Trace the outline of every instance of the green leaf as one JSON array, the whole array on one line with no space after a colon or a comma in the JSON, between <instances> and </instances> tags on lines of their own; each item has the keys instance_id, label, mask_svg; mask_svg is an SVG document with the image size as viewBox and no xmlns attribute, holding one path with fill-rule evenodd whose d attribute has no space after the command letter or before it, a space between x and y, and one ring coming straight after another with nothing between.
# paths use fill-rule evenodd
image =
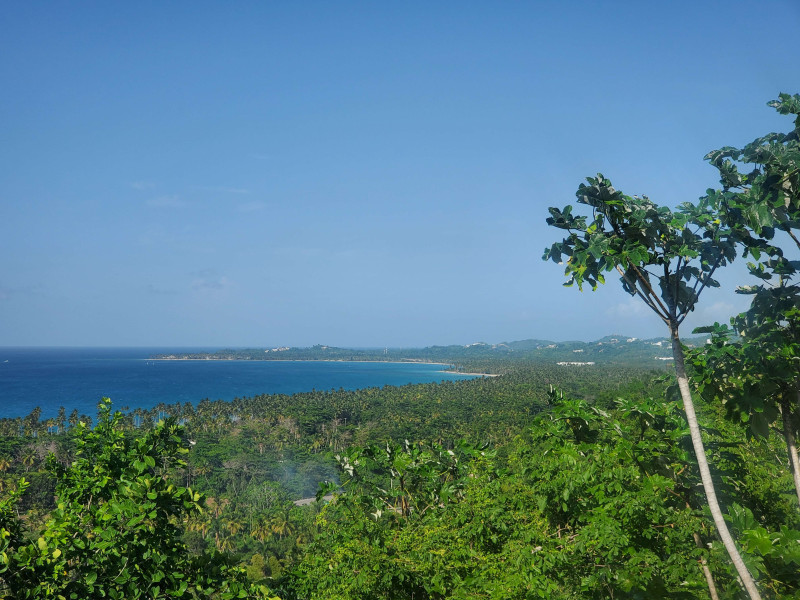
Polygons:
<instances>
[{"instance_id":1,"label":"green leaf","mask_svg":"<svg viewBox=\"0 0 800 600\"><path fill-rule=\"evenodd\" d=\"M769 437L769 423L763 413L753 413L750 422L750 428L753 434L760 438L765 439Z\"/></svg>"},{"instance_id":2,"label":"green leaf","mask_svg":"<svg viewBox=\"0 0 800 600\"><path fill-rule=\"evenodd\" d=\"M126 525L127 527L132 528L134 527L143 521L144 517L144 515L136 515L129 520Z\"/></svg>"}]
</instances>

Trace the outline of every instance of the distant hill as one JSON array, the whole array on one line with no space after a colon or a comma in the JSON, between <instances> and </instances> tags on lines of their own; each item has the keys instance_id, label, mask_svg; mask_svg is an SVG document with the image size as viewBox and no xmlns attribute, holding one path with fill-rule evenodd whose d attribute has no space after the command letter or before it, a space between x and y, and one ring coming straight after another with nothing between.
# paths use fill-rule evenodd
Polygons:
<instances>
[{"instance_id":1,"label":"distant hill","mask_svg":"<svg viewBox=\"0 0 800 600\"><path fill-rule=\"evenodd\" d=\"M464 370L478 369L484 372L501 372L519 363L569 363L575 366L597 364L614 364L658 368L670 363L672 357L670 341L666 338L641 339L623 335L609 335L593 342L571 341L562 342L534 339L495 343L476 342L464 345L432 346L419 348L352 349L323 345L308 347L273 347L242 349L226 349L211 353L162 354L154 355L152 359L175 360L319 360L354 361L443 362ZM706 343L707 335L683 340L687 346L698 346Z\"/></svg>"}]
</instances>

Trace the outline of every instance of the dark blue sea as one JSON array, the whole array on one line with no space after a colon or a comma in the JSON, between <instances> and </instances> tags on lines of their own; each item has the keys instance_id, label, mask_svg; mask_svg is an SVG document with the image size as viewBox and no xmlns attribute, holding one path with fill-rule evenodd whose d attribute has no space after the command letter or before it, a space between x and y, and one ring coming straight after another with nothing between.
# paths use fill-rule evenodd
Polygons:
<instances>
[{"instance_id":1,"label":"dark blue sea","mask_svg":"<svg viewBox=\"0 0 800 600\"><path fill-rule=\"evenodd\" d=\"M94 417L98 401L106 396L111 398L116 409L150 408L162 403L189 402L195 404L204 399L225 400L262 394L289 394L314 390L353 389L465 379L470 376L442 372L442 365L411 363L328 362L314 361L270 361L148 360L154 354L213 351L217 348L0 348L0 419L26 416L37 406L41 407L43 419L57 416L59 406L65 406L68 415L73 409Z\"/></svg>"}]
</instances>

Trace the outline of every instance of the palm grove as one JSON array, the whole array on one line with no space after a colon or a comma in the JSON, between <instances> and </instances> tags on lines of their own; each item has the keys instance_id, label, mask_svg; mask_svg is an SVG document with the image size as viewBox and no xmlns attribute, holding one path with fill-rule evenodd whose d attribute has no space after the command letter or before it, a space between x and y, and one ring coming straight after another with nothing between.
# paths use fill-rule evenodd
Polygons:
<instances>
[{"instance_id":1,"label":"palm grove","mask_svg":"<svg viewBox=\"0 0 800 600\"><path fill-rule=\"evenodd\" d=\"M725 147L705 157L720 172L721 188L673 209L616 190L602 174L589 179L575 194L582 211L551 208L549 223L567 233L544 256L564 265L568 284L595 288L616 270L624 289L660 317L672 341L675 377L641 370L567 370L540 363L502 363L503 377L449 384L261 397L160 408L155 418L116 414L104 402L93 430L78 418L38 427L38 414L6 431L0 442L0 598L507 598L784 598L800 596L800 476L796 443L800 414L800 323L796 252L800 247L800 96L783 94L769 106L795 119L790 133L766 135L741 148ZM754 282L737 290L753 297L749 312L704 329L711 339L703 348L686 349L680 326L715 280L716 272L735 260L746 260ZM306 495L324 479L318 495L332 494L333 500L298 507L290 499Z\"/></svg>"}]
</instances>

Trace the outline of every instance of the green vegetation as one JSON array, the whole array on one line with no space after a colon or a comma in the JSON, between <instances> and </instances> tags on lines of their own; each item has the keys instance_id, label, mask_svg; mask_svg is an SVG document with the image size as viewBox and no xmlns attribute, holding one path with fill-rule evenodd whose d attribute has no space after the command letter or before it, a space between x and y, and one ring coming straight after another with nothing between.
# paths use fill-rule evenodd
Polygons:
<instances>
[{"instance_id":1,"label":"green vegetation","mask_svg":"<svg viewBox=\"0 0 800 600\"><path fill-rule=\"evenodd\" d=\"M541 597L706 597L704 563L724 597L736 598L736 583L704 513L698 477L681 415L652 371L578 370L553 369L457 383L286 397L263 397L208 405L228 412L224 428L214 412L197 411L183 429L172 422L135 428L129 415L110 418L102 412L93 431L79 424L65 434L21 435L4 441L17 443L3 478L6 490L13 489L19 475L74 481L100 487L104 496L86 509L85 497L63 508L52 505L54 490L43 484L17 501L28 517L18 522L7 502L3 526L12 534L6 553L18 570L26 558L22 548L38 548L38 539L59 540L74 583L84 581L87 566L63 540L67 525L93 546L98 578L106 587L130 552L145 548L174 566L171 572L191 581L197 564L220 566L199 596L218 597L230 588L253 594L266 593L245 585L266 585L282 598ZM777 457L781 442L775 434L759 440L723 420L723 410L703 403L700 410L723 504L730 509L746 543L745 558L759 567L759 582L780 598L800 591L796 568L800 556L791 553L800 522L786 467ZM363 416L338 426L352 438L319 437L328 430L327 412L303 428L258 412L270 403L295 407L296 418L349 398L352 404L368 398L387 415L382 430L371 424L372 443L359 442ZM326 479L336 481L321 491L334 494L334 501L298 506L291 502ZM35 566L3 580L11 597L40 575ZM572 372L571 393L553 392L544 381ZM495 412L495 433L482 431L492 415L471 421L468 408ZM139 506L165 506L158 527ZM128 496L121 481L143 482L139 495ZM512 399L526 395L534 409L527 414ZM92 535L102 529L115 537L108 547ZM445 431L434 407L455 418ZM416 443L403 441L408 429L422 433ZM38 458L50 447L55 453L49 463ZM419 412L400 411L419 401ZM278 432L261 440L254 432Z\"/></svg>"},{"instance_id":2,"label":"green vegetation","mask_svg":"<svg viewBox=\"0 0 800 600\"><path fill-rule=\"evenodd\" d=\"M183 522L203 509L203 496L189 488L175 486L166 475L172 470L186 466L181 456L186 453L174 419L163 422L146 435L138 438L126 437L118 426L119 414L111 416L109 399L100 403L97 427L91 430L81 423L74 429L71 463L64 465L51 454L48 461L48 469L56 483L55 491L57 502L37 535L32 528L24 536L22 525L14 516L15 505L29 486L23 477L18 486L0 506L0 568L5 589L15 598L186 598L205 597L234 598L263 596L266 590L260 591L247 581L244 570L230 566L224 556L206 553L190 553L181 539Z\"/></svg>"},{"instance_id":3,"label":"green vegetation","mask_svg":"<svg viewBox=\"0 0 800 600\"><path fill-rule=\"evenodd\" d=\"M503 447L503 456L462 446L449 453L440 447L401 445L355 449L340 457L346 493L325 507L318 520L318 534L300 566L298 597L327 598L611 598L702 598L708 595L705 565L723 597L736 598L735 573L730 573L717 545L705 519L696 467L687 470L685 461L691 462L685 425L674 403L651 399L619 400L608 410L553 393L551 410L541 415L527 432ZM799 581L795 572L797 553L791 554L794 532L784 525L776 545L766 528L758 533L769 558L754 548L747 558L758 563L767 586L777 597L797 593ZM773 460L751 472L744 465L754 448L736 445L720 432L708 444L725 468L719 472L728 495L738 477L773 478L787 484ZM747 507L736 508L747 528L768 513L797 527L799 517L782 495L755 486L742 496Z\"/></svg>"},{"instance_id":4,"label":"green vegetation","mask_svg":"<svg viewBox=\"0 0 800 600\"><path fill-rule=\"evenodd\" d=\"M510 372L526 366L570 362L592 362L607 365L637 366L647 368L663 368L665 359L671 360L669 338L659 338L643 340L623 335L610 335L590 343L578 341L560 342L533 339L493 344L478 342L462 346L436 346L412 349L357 350L318 345L310 348L240 349L221 350L213 353L192 353L164 355L154 355L154 359L171 360L330 360L392 362L421 362L442 363L457 371L498 374ZM685 341L689 346L702 345L706 341L707 335Z\"/></svg>"},{"instance_id":5,"label":"green vegetation","mask_svg":"<svg viewBox=\"0 0 800 600\"><path fill-rule=\"evenodd\" d=\"M549 224L568 231L569 236L546 251L544 256L560 264L565 254L567 285L588 283L595 290L607 271L618 270L624 290L640 299L667 325L671 336L676 377L707 502L716 529L751 600L761 597L752 573L744 561L732 537L719 504L692 398L678 327L696 305L703 289L720 285L713 277L717 269L733 261L738 247L759 262L749 264L750 272L766 282L778 275L779 285L768 290L762 285L748 291L757 294L750 312L743 320L749 327L738 324L739 334L754 334L761 343L756 350L765 351L778 338L777 346L790 358L796 357L794 326L798 296L793 286L786 283L795 274L798 263L786 259L782 249L771 243L777 230L786 233L800 250L800 241L793 232L800 224L800 174L798 134L800 130L800 97L785 94L769 104L783 114L797 114L794 131L789 134L768 134L740 150L729 147L708 155L722 175L723 191L709 190L697 205L685 202L675 212L651 202L647 197L629 197L614 189L601 174L577 191L578 202L592 208L591 217L573 215L571 206L550 209ZM797 475L798 467L790 403L784 400L784 433L789 449L791 469ZM797 366L777 376L800 392ZM742 175L734 162L755 163L755 168L749 175ZM758 421L774 420L761 399ZM742 344L737 359L748 363L749 342ZM725 348L712 359L724 365ZM760 374L745 371L743 378L760 379ZM768 388L759 391L775 394L775 379ZM718 374L706 373L706 380L718 381ZM763 362L749 360L751 366L763 366ZM757 387L751 381L741 387ZM786 399L785 389L776 395Z\"/></svg>"},{"instance_id":6,"label":"green vegetation","mask_svg":"<svg viewBox=\"0 0 800 600\"><path fill-rule=\"evenodd\" d=\"M595 289L604 281L604 272L618 270L624 290L637 297L665 323L670 332L676 376L709 508L716 528L751 598L760 598L756 585L731 536L720 506L707 460L685 367L684 354L679 334L680 325L695 308L701 293L708 286L719 287L713 277L717 269L731 262L736 255L736 231L727 228L715 216L713 194L702 199L698 205L683 203L676 212L658 206L646 197L630 197L613 188L610 182L599 174L580 186L576 194L579 203L591 207L593 217L573 216L571 205L561 210L552 207L548 224L567 231L569 236L546 251L545 258L561 263L563 254L566 258L567 285L577 284L580 290L585 282Z\"/></svg>"},{"instance_id":7,"label":"green vegetation","mask_svg":"<svg viewBox=\"0 0 800 600\"><path fill-rule=\"evenodd\" d=\"M800 468L796 444L800 419L800 291L796 277L800 265L783 250L800 248L800 96L783 95L771 106L796 118L792 133L765 135L742 149L724 148L707 156L722 176L722 188L673 211L645 199L621 194L601 175L578 189L578 202L591 208L591 216L574 216L571 207L551 210L551 224L569 231L566 239L547 250L547 256L565 264L570 283L598 285L609 271L618 270L624 287L658 314L670 331L675 377L643 360L635 369L588 357L653 353L653 343L609 338L589 345L530 342L427 350L403 359L434 360L504 375L452 383L262 396L111 414L109 401L102 402L94 429L78 415L40 421L40 411L0 423L0 598L282 598L286 599L603 598L800 598ZM749 312L703 330L711 342L688 348L680 342L679 327L719 268L743 254L759 284L740 289L754 298ZM347 351L320 347L308 350L304 358ZM596 365L557 365L554 356ZM739 165L755 165L744 175Z\"/></svg>"}]
</instances>

